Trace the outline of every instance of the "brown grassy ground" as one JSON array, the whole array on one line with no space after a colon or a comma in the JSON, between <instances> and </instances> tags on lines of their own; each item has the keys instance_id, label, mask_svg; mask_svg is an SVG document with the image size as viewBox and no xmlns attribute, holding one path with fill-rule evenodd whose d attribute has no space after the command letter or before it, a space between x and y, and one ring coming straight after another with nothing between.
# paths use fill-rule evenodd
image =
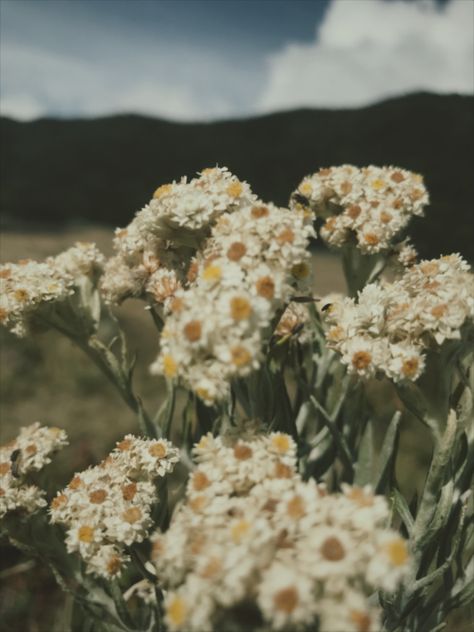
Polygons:
<instances>
[{"instance_id":1,"label":"brown grassy ground","mask_svg":"<svg viewBox=\"0 0 474 632\"><path fill-rule=\"evenodd\" d=\"M114 389L85 356L68 341L50 332L32 339L18 339L1 330L0 381L0 444L13 437L21 425L27 425L37 420L67 429L71 445L60 453L50 468L51 478L56 489L66 483L75 471L99 460L110 450L116 440L128 432L137 431L135 418L121 402ZM7 546L0 550L0 577L3 587L0 591L0 629L22 632L62 632L66 630L61 612L65 601L47 570L38 566L21 568L12 575L11 568L25 560ZM117 314L137 351L136 390L143 398L148 409L154 411L159 405L162 385L158 379L149 375L148 367L158 351L158 341L153 323L139 301L128 301L118 310ZM88 227L59 233L7 233L0 237L0 262L13 261L22 258L40 259L57 253L78 241L94 241L105 254L111 253L111 231ZM422 484L425 469L430 453L430 444L425 432L412 420L405 420L401 441L401 457L396 467L402 489L409 495ZM318 252L313 258L316 295L321 296L332 291L344 291L344 282L338 258L331 254ZM471 628L455 615L449 630L453 632L468 632ZM386 393L376 393L375 399L386 398Z\"/></svg>"}]
</instances>

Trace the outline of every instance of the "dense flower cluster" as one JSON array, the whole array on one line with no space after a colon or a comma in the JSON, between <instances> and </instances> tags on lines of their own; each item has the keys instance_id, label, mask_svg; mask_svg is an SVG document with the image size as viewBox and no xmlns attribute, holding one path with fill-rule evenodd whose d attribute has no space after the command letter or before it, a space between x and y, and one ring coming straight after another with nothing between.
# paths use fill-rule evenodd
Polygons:
<instances>
[{"instance_id":1,"label":"dense flower cluster","mask_svg":"<svg viewBox=\"0 0 474 632\"><path fill-rule=\"evenodd\" d=\"M104 258L94 244L78 242L71 248L55 257L49 257L43 263L30 260L20 260L17 264L10 263L0 266L0 322L18 336L25 336L32 326L46 326L55 309L62 304L78 290L86 279L96 281L104 263Z\"/></svg>"},{"instance_id":2,"label":"dense flower cluster","mask_svg":"<svg viewBox=\"0 0 474 632\"><path fill-rule=\"evenodd\" d=\"M260 202L241 206L238 210L221 215L202 251L193 261L187 277L193 281L189 288L177 291L170 307L162 334L160 355L151 370L171 378L180 378L208 404L227 396L230 378L246 375L259 366L262 355L262 346L271 333L269 329L274 318L281 313L299 284L304 284L310 275L308 244L314 233L306 215L300 211L293 211Z\"/></svg>"},{"instance_id":3,"label":"dense flower cluster","mask_svg":"<svg viewBox=\"0 0 474 632\"><path fill-rule=\"evenodd\" d=\"M350 165L344 165L337 167L325 168L313 175L305 177L291 197L291 208L308 208L325 221L320 231L322 238L331 246L340 247L354 240L363 253L375 253L386 250L391 247L394 237L404 229L413 215L422 215L424 207L428 204L429 199L421 176L396 167L380 167L370 166L360 169Z\"/></svg>"},{"instance_id":4,"label":"dense flower cluster","mask_svg":"<svg viewBox=\"0 0 474 632\"><path fill-rule=\"evenodd\" d=\"M123 547L143 540L152 523L151 514L152 505L158 502L155 480L169 473L179 459L178 450L165 440L146 440L127 435L107 458L98 465L75 475L67 487L54 498L51 504L51 522L64 524L67 528L66 543L69 552L78 552L87 564L87 572L109 578L119 574L128 558Z\"/></svg>"},{"instance_id":5,"label":"dense flower cluster","mask_svg":"<svg viewBox=\"0 0 474 632\"><path fill-rule=\"evenodd\" d=\"M51 461L50 455L67 444L66 432L56 427L44 427L37 422L27 427L23 427L16 439L0 447L0 518L9 512L19 509L31 513L46 505L43 491L35 485L28 484L25 479L28 473L40 470Z\"/></svg>"},{"instance_id":6,"label":"dense flower cluster","mask_svg":"<svg viewBox=\"0 0 474 632\"><path fill-rule=\"evenodd\" d=\"M313 480L304 482L296 471L296 445L289 435L277 432L266 435L243 433L239 436L213 438L211 434L205 435L193 450L198 465L190 476L185 502L175 510L168 532L153 534L153 556L160 582L168 589L165 598L165 614L168 629L192 631L223 629L222 622L227 612L243 603L258 609L259 616L273 629L293 629L319 621L319 631L375 632L380 629L378 610L369 605L368 596L376 589L393 591L411 567L406 543L397 533L385 528L389 518L389 509L383 497L373 495L370 489L344 486L342 493L331 495Z\"/></svg>"},{"instance_id":7,"label":"dense flower cluster","mask_svg":"<svg viewBox=\"0 0 474 632\"><path fill-rule=\"evenodd\" d=\"M357 300L347 298L331 303L326 313L330 326L326 334L329 344L339 352L349 371L367 377L381 371L394 380L416 380L424 370L424 350L441 345L447 340L461 339L463 326L471 326L474 318L474 277L468 265L457 253L437 259L422 261L408 269L400 279L392 283L368 284L359 294Z\"/></svg>"},{"instance_id":8,"label":"dense flower cluster","mask_svg":"<svg viewBox=\"0 0 474 632\"><path fill-rule=\"evenodd\" d=\"M239 180L225 168L204 169L198 178L162 185L155 192L151 201L140 211L125 229L117 229L113 246L117 254L107 262L102 288L105 297L109 302L118 303L128 297L142 297L148 294L156 303L163 303L172 296L186 279L186 271L192 256L209 234L210 228L222 213L236 211L244 205L251 204L255 198L248 184Z\"/></svg>"}]
</instances>

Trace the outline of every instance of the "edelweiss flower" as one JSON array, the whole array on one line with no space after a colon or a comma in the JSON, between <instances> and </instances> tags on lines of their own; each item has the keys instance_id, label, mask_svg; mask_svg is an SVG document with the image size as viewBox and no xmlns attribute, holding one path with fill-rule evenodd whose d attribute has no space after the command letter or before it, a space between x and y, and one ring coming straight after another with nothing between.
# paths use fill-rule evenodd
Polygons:
<instances>
[{"instance_id":1,"label":"edelweiss flower","mask_svg":"<svg viewBox=\"0 0 474 632\"><path fill-rule=\"evenodd\" d=\"M373 494L370 488L344 486L342 494L328 494L325 488L312 481L302 481L296 470L296 446L290 436L279 432L268 435L259 434L248 425L246 432L215 437L206 434L193 450L199 464L189 477L185 502L178 506L165 533L157 532L152 536L153 548L152 556L160 584L166 588L165 617L170 630L225 630L226 618L242 603L254 605L267 624L276 629L291 629L318 624L321 632L335 632L337 624L347 626L339 629L376 631L379 624L379 610L368 606L368 598L375 589L391 590L410 572L410 560L405 541L385 527L390 512L385 498Z\"/></svg>"},{"instance_id":2,"label":"edelweiss flower","mask_svg":"<svg viewBox=\"0 0 474 632\"><path fill-rule=\"evenodd\" d=\"M426 350L438 347L448 340L461 340L464 331L473 327L474 311L474 277L467 263L458 255L454 254L416 264L407 269L401 278L392 283L385 282L367 285L355 299L345 298L333 304L324 314L329 326L326 335L329 345L339 352L343 363L347 365L349 371L367 378L380 371L395 381L406 380L415 381L424 371Z\"/></svg>"},{"instance_id":3,"label":"edelweiss flower","mask_svg":"<svg viewBox=\"0 0 474 632\"><path fill-rule=\"evenodd\" d=\"M24 337L32 327L40 328L49 328L52 322L60 323L70 321L66 306L67 300L75 294L80 296L87 286L94 288L100 275L104 261L104 257L93 244L78 242L75 246L55 257L50 257L43 262L28 260L22 260L15 264L11 263L0 266L0 322L18 336Z\"/></svg>"},{"instance_id":4,"label":"edelweiss flower","mask_svg":"<svg viewBox=\"0 0 474 632\"><path fill-rule=\"evenodd\" d=\"M66 545L69 552L78 551L87 564L87 571L108 578L119 574L128 558L124 551L124 547L143 540L152 522L150 514L152 505L158 501L154 480L169 473L179 459L178 450L165 440L146 440L127 435L101 464L75 475L67 487L54 498L51 504L51 521L63 524L67 527Z\"/></svg>"},{"instance_id":5,"label":"edelweiss flower","mask_svg":"<svg viewBox=\"0 0 474 632\"><path fill-rule=\"evenodd\" d=\"M320 232L323 239L332 247L340 247L348 243L355 237L358 247L362 252L370 254L385 251L391 248L397 235L405 228L413 215L422 215L424 207L429 203L428 195L421 176L396 167L380 167L370 166L362 169L349 165L344 165L339 167L323 168L317 173L303 179L298 188L291 196L290 208L309 210L325 220ZM404 251L402 259L411 258L412 252Z\"/></svg>"},{"instance_id":6,"label":"edelweiss flower","mask_svg":"<svg viewBox=\"0 0 474 632\"><path fill-rule=\"evenodd\" d=\"M19 509L31 513L46 505L44 498L44 492L36 486L27 484L25 478L29 472L38 471L51 462L51 454L67 444L66 432L58 428L42 426L37 422L27 427L23 427L16 439L0 447L0 519L8 512Z\"/></svg>"}]
</instances>

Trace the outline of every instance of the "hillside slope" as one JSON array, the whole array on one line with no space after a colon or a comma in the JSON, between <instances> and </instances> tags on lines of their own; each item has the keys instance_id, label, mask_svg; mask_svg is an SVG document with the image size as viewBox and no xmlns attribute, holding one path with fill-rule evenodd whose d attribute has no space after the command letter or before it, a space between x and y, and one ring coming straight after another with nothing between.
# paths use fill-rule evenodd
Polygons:
<instances>
[{"instance_id":1,"label":"hillside slope","mask_svg":"<svg viewBox=\"0 0 474 632\"><path fill-rule=\"evenodd\" d=\"M425 257L459 250L474 260L472 220L474 147L474 99L470 97L417 94L387 101L370 107L354 110L298 110L249 119L211 123L184 124L131 115L85 120L62 120L44 119L23 124L3 117L0 124L1 141L0 160L2 179L0 206L6 228L24 220L32 225L59 227L70 222L91 220L116 226L127 223L135 211L141 208L158 185L185 175L191 176L205 166L226 165L241 178L247 180L262 198L284 205L301 177L323 166L351 163L361 166L368 164L393 164L423 173L433 202L428 210L429 220L418 220L414 227L415 242Z\"/></svg>"}]
</instances>

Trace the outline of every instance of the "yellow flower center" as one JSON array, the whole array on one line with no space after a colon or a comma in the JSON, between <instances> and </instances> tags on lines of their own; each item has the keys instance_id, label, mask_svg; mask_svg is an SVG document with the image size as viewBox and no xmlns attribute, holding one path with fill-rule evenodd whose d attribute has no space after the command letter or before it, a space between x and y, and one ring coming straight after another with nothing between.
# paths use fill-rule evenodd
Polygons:
<instances>
[{"instance_id":1,"label":"yellow flower center","mask_svg":"<svg viewBox=\"0 0 474 632\"><path fill-rule=\"evenodd\" d=\"M169 355L165 355L163 358L163 368L165 376L171 378L175 377L177 373L177 364L173 358Z\"/></svg>"},{"instance_id":2,"label":"yellow flower center","mask_svg":"<svg viewBox=\"0 0 474 632\"><path fill-rule=\"evenodd\" d=\"M154 199L159 199L170 193L172 191L173 185L171 184L164 184L157 188L154 193L153 196Z\"/></svg>"},{"instance_id":3,"label":"yellow flower center","mask_svg":"<svg viewBox=\"0 0 474 632\"><path fill-rule=\"evenodd\" d=\"M311 183L308 181L304 181L300 184L299 188L299 192L304 196L309 197L312 193L313 189Z\"/></svg>"},{"instance_id":4,"label":"yellow flower center","mask_svg":"<svg viewBox=\"0 0 474 632\"><path fill-rule=\"evenodd\" d=\"M390 562L395 566L400 566L404 565L407 561L409 557L407 547L405 541L399 538L390 542L386 545L386 549Z\"/></svg>"},{"instance_id":5,"label":"yellow flower center","mask_svg":"<svg viewBox=\"0 0 474 632\"><path fill-rule=\"evenodd\" d=\"M380 179L374 179L371 184L372 188L377 191L382 189L385 185L385 184L384 180Z\"/></svg>"},{"instance_id":6,"label":"yellow flower center","mask_svg":"<svg viewBox=\"0 0 474 632\"><path fill-rule=\"evenodd\" d=\"M235 366L240 367L247 365L251 359L251 355L246 348L241 346L237 346L232 348L231 352L232 356L232 361Z\"/></svg>"},{"instance_id":7,"label":"yellow flower center","mask_svg":"<svg viewBox=\"0 0 474 632\"><path fill-rule=\"evenodd\" d=\"M288 502L287 507L288 515L294 519L299 519L305 515L305 509L304 502L301 496L296 495Z\"/></svg>"},{"instance_id":8,"label":"yellow flower center","mask_svg":"<svg viewBox=\"0 0 474 632\"><path fill-rule=\"evenodd\" d=\"M250 302L244 297L233 297L230 302L230 306L231 314L233 319L238 321L246 319L250 316L252 310Z\"/></svg>"},{"instance_id":9,"label":"yellow flower center","mask_svg":"<svg viewBox=\"0 0 474 632\"><path fill-rule=\"evenodd\" d=\"M277 433L271 438L271 442L272 448L276 451L281 454L288 452L290 445L290 439L288 435L281 433Z\"/></svg>"},{"instance_id":10,"label":"yellow flower center","mask_svg":"<svg viewBox=\"0 0 474 632\"><path fill-rule=\"evenodd\" d=\"M232 197L236 198L241 195L243 189L242 185L239 181L235 181L230 184L227 188L227 194Z\"/></svg>"},{"instance_id":11,"label":"yellow flower center","mask_svg":"<svg viewBox=\"0 0 474 632\"><path fill-rule=\"evenodd\" d=\"M94 533L94 529L90 526L84 525L79 528L78 537L78 539L82 542L88 543L92 542Z\"/></svg>"},{"instance_id":12,"label":"yellow flower center","mask_svg":"<svg viewBox=\"0 0 474 632\"><path fill-rule=\"evenodd\" d=\"M240 543L245 535L249 532L251 525L247 520L243 519L234 524L231 529L231 535L233 540L236 544Z\"/></svg>"},{"instance_id":13,"label":"yellow flower center","mask_svg":"<svg viewBox=\"0 0 474 632\"><path fill-rule=\"evenodd\" d=\"M174 595L170 600L167 606L166 612L169 620L172 625L178 627L182 625L186 621L187 613L187 608L184 599L177 595Z\"/></svg>"},{"instance_id":14,"label":"yellow flower center","mask_svg":"<svg viewBox=\"0 0 474 632\"><path fill-rule=\"evenodd\" d=\"M167 452L166 447L164 444L158 442L153 444L149 447L149 452L152 456L157 458L161 458L165 457Z\"/></svg>"},{"instance_id":15,"label":"yellow flower center","mask_svg":"<svg viewBox=\"0 0 474 632\"><path fill-rule=\"evenodd\" d=\"M214 265L210 264L211 265L206 266L202 274L202 278L206 281L211 282L219 281L222 275L222 270L218 265Z\"/></svg>"}]
</instances>

